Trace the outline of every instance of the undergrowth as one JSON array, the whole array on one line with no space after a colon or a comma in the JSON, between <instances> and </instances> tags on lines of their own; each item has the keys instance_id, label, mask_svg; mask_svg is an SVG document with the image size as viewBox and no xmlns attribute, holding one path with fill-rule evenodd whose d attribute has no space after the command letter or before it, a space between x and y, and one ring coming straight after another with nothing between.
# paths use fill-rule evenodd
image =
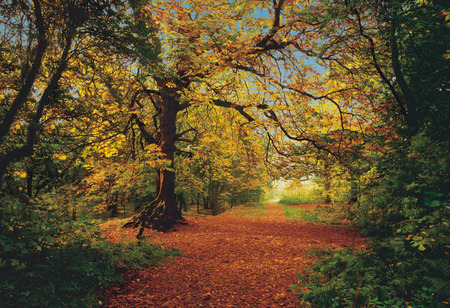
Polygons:
<instances>
[{"instance_id":1,"label":"undergrowth","mask_svg":"<svg viewBox=\"0 0 450 308\"><path fill-rule=\"evenodd\" d=\"M371 249L364 251L344 250L323 252L310 272L299 277L298 284L293 287L298 293L298 297L302 300L310 303L312 307L396 307L447 307L450 294L450 262L444 253L437 255L418 256L414 251L408 251L403 244L398 243L373 243Z\"/></svg>"},{"instance_id":2,"label":"undergrowth","mask_svg":"<svg viewBox=\"0 0 450 308\"><path fill-rule=\"evenodd\" d=\"M36 207L24 209L20 204L8 205L4 207L2 211L0 242L0 307L92 307L100 304L102 290L112 283L121 282L126 271L139 269L145 266L158 264L168 256L174 256L179 253L175 250L166 250L159 246L141 241L130 243L115 244L104 240L100 235L100 231L96 225L96 221L71 221L59 213L40 209Z\"/></svg>"}]
</instances>

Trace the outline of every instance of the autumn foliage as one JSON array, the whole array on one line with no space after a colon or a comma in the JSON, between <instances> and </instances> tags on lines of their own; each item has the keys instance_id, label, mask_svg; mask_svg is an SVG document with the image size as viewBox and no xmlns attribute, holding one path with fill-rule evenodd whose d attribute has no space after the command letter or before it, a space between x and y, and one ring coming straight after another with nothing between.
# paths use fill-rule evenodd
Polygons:
<instances>
[{"instance_id":1,"label":"autumn foliage","mask_svg":"<svg viewBox=\"0 0 450 308\"><path fill-rule=\"evenodd\" d=\"M449 8L443 0L338 1L258 0L137 0L7 0L0 2L0 271L1 293L7 303L27 306L41 290L52 301L68 305L80 298L87 303L98 303L99 288L119 279L120 269L131 269L134 256L138 265L173 252L139 242L120 257L121 246L112 246L100 236L95 226L117 218L126 229L107 229L108 237L144 238L156 230L170 232L157 237L186 250L187 254L159 271L144 271L146 279L132 280L124 288L133 294L155 283L153 279L167 280L176 270L186 278L195 268L206 270L211 258L219 269L239 271L252 292L227 290L226 296L206 287L183 298L163 298L167 292L142 292L158 305L201 302L250 303L257 305L295 304L295 297L285 292L288 282L306 291L296 293L299 300L317 307L440 306L448 304L449 170L448 38ZM306 242L288 235L288 229L302 238L304 231L315 229L322 242L324 229L339 234L338 228L306 225L302 232L283 219L271 219L272 214L253 219L227 215L244 205L262 201L273 193L274 179L292 183L282 195L284 203L324 203L299 213L295 207L283 208L290 220L311 220L327 224L351 224L373 240L370 247L362 251L346 250L317 252L315 269L297 279L291 274L303 271L294 259L311 264L314 257L304 255ZM290 239L275 248L286 254L286 263L278 256L267 263L251 255L255 242L270 238L269 232L281 235L275 242ZM278 264L291 278L277 277L265 294L250 278L263 272L256 262L267 265ZM80 252L66 282L60 275L58 288L42 274L52 266L55 274L74 250ZM234 263L222 242L242 248L237 254L247 256L249 265ZM89 276L96 276L100 283L85 291L80 287ZM214 222L232 225L235 230L216 232ZM112 290L118 303L129 299ZM199 240L189 251L189 235ZM222 281L240 282L227 273ZM111 267L111 272L100 274L102 266ZM187 256L191 253L199 258L193 263ZM130 300L143 301L142 297L130 295ZM29 289L21 282L32 279ZM203 272L208 279L219 278Z\"/></svg>"}]
</instances>

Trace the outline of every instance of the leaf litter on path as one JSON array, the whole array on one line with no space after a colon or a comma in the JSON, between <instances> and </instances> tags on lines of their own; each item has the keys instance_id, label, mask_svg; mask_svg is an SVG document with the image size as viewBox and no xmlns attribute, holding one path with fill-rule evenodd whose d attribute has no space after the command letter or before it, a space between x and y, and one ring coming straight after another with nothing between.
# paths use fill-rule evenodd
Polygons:
<instances>
[{"instance_id":1,"label":"leaf litter on path","mask_svg":"<svg viewBox=\"0 0 450 308\"><path fill-rule=\"evenodd\" d=\"M351 247L361 249L368 245L358 236L357 231L340 226L315 225L305 222L290 222L285 218L282 206L272 203L267 203L263 216L248 217L236 216L225 213L219 216L199 217L185 217L188 223L166 233L158 233L148 229L143 233L152 241L167 247L177 247L184 255L176 258L170 263L126 275L126 283L114 286L107 291L105 307L301 307L301 303L289 289L291 285L296 283L298 273L304 273L314 262L314 258L307 250L336 249ZM116 241L124 236L120 233L125 233L125 237L133 238L136 232L118 228L116 222L105 225L107 238Z\"/></svg>"}]
</instances>

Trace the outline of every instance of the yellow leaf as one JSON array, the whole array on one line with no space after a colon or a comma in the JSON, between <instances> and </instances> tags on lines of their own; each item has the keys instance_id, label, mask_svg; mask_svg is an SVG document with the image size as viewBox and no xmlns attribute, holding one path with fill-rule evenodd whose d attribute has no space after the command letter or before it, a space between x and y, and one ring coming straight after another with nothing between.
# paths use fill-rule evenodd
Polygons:
<instances>
[{"instance_id":1,"label":"yellow leaf","mask_svg":"<svg viewBox=\"0 0 450 308\"><path fill-rule=\"evenodd\" d=\"M22 178L26 178L27 175L25 171L15 171L14 174L14 176Z\"/></svg>"}]
</instances>

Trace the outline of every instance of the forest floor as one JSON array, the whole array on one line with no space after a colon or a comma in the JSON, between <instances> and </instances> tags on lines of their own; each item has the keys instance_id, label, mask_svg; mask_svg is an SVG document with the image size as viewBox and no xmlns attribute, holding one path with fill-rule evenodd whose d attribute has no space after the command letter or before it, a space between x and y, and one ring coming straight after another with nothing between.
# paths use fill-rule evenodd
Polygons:
<instances>
[{"instance_id":1,"label":"forest floor","mask_svg":"<svg viewBox=\"0 0 450 308\"><path fill-rule=\"evenodd\" d=\"M188 225L181 225L169 232L159 233L148 229L143 233L149 240L167 247L177 247L183 255L154 268L148 268L135 273L128 273L124 284L114 286L107 291L105 307L302 307L301 303L290 290L290 285L295 284L299 273L304 273L314 262L314 255L307 252L314 250L347 248L360 249L367 246L363 239L359 237L357 231L341 226L332 226L324 224L314 224L304 221L291 222L287 220L282 206L272 202L267 202L264 207L237 207L217 216L185 216ZM119 241L125 238L134 239L137 230L119 228L122 221L115 220L104 224L106 237L112 241Z\"/></svg>"}]
</instances>

